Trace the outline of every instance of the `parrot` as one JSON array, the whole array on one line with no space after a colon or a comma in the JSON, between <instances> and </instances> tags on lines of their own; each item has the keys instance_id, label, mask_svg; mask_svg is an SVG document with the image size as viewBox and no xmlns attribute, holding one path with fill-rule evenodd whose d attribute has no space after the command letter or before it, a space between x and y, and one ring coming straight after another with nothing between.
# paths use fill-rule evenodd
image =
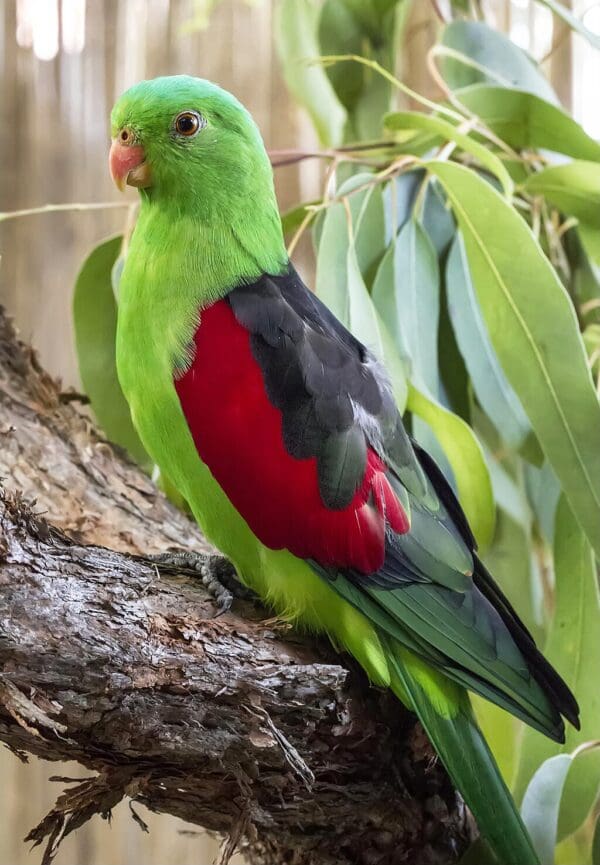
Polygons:
<instances>
[{"instance_id":1,"label":"parrot","mask_svg":"<svg viewBox=\"0 0 600 865\"><path fill-rule=\"evenodd\" d=\"M111 113L110 173L121 192L128 185L139 189L140 207L119 284L116 350L119 382L130 407L132 421L152 460L185 499L203 533L230 561L241 584L252 590L281 618L306 631L328 635L335 648L352 654L375 687L387 688L418 717L447 772L477 821L480 831L501 865L540 865L534 847L473 712L469 691L486 698L557 742L564 742L564 719L579 727L579 707L569 688L537 648L533 638L479 556L471 528L448 480L430 455L407 433L394 398L390 377L373 352L352 335L301 279L288 257L274 189L273 170L256 122L235 96L208 80L179 74L138 82L118 99Z\"/></svg>"}]
</instances>

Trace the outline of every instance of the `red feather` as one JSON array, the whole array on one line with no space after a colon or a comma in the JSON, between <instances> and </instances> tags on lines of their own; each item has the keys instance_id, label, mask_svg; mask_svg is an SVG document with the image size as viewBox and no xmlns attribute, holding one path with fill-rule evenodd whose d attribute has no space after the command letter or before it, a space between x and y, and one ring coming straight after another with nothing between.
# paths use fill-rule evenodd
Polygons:
<instances>
[{"instance_id":1,"label":"red feather","mask_svg":"<svg viewBox=\"0 0 600 865\"><path fill-rule=\"evenodd\" d=\"M354 568L363 573L374 573L384 562L386 521L395 532L403 533L409 530L408 518L386 477L386 466L370 447L363 483L348 507L342 510L331 510L324 505L319 492L316 458L296 459L287 452L283 441L281 412L269 402L260 368L252 353L249 333L236 319L228 303L222 300L202 311L200 325L195 335L195 353L192 365L175 383L182 408L201 458L257 537L267 546L275 549L286 548L299 557L313 559L321 564Z\"/></svg>"}]
</instances>

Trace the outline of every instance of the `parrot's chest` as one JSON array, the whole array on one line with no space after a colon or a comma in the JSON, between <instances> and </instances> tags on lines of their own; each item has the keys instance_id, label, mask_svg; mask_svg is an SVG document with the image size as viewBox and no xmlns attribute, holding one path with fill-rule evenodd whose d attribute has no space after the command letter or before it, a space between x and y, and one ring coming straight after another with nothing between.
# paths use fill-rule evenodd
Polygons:
<instances>
[{"instance_id":1,"label":"parrot's chest","mask_svg":"<svg viewBox=\"0 0 600 865\"><path fill-rule=\"evenodd\" d=\"M206 537L234 561L242 573L256 573L259 568L257 561L258 542L231 503L198 453L176 390L178 359L184 358L190 339L197 327L198 316L178 315L177 299L161 301L159 287L154 284L152 304L141 303L136 284L126 283L120 296L117 338L117 367L121 387L129 404L134 425L148 453L161 472L187 500Z\"/></svg>"},{"instance_id":2,"label":"parrot's chest","mask_svg":"<svg viewBox=\"0 0 600 865\"><path fill-rule=\"evenodd\" d=\"M177 422L182 417L173 383L173 368L181 340L176 327L169 320L145 310L142 304L124 304L120 307L117 340L117 366L120 383L131 410L132 419L153 459L158 462L157 449L162 454Z\"/></svg>"}]
</instances>

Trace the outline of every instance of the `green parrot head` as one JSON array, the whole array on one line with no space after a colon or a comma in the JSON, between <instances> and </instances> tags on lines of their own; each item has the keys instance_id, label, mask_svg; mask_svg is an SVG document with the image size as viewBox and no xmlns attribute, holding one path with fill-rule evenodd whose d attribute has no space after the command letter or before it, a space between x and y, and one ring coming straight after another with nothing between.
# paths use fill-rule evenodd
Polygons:
<instances>
[{"instance_id":1,"label":"green parrot head","mask_svg":"<svg viewBox=\"0 0 600 865\"><path fill-rule=\"evenodd\" d=\"M250 114L233 95L207 80L182 75L143 81L128 89L115 104L111 117L112 146L110 156L110 168L114 181L121 190L128 184L142 189L142 199L174 205L177 210L204 218L236 212L260 202L262 208L276 209L271 166L259 131Z\"/></svg>"}]
</instances>

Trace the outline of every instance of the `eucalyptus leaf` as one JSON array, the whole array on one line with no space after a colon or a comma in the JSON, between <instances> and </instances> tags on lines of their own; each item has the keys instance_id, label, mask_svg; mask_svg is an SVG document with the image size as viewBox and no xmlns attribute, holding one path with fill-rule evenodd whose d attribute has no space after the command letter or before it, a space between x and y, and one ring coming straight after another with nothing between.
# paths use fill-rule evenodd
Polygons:
<instances>
[{"instance_id":1,"label":"eucalyptus leaf","mask_svg":"<svg viewBox=\"0 0 600 865\"><path fill-rule=\"evenodd\" d=\"M328 207L323 217L318 244L316 266L316 293L345 325L349 325L349 295L347 289L347 252L349 244L348 223L347 214L342 204L333 204Z\"/></svg>"},{"instance_id":2,"label":"eucalyptus leaf","mask_svg":"<svg viewBox=\"0 0 600 865\"><path fill-rule=\"evenodd\" d=\"M527 495L532 507L541 533L546 542L551 545L554 540L554 530L556 511L561 491L559 482L550 464L546 462L540 468L529 464L525 464L523 473Z\"/></svg>"},{"instance_id":3,"label":"eucalyptus leaf","mask_svg":"<svg viewBox=\"0 0 600 865\"><path fill-rule=\"evenodd\" d=\"M412 215L416 197L425 177L425 171L421 169L415 169L399 175L386 184L383 193L385 229L385 241L386 247Z\"/></svg>"},{"instance_id":4,"label":"eucalyptus leaf","mask_svg":"<svg viewBox=\"0 0 600 865\"><path fill-rule=\"evenodd\" d=\"M588 258L595 266L597 276L600 272L600 229L597 225L593 225L585 222L581 222L578 227L578 233Z\"/></svg>"},{"instance_id":5,"label":"eucalyptus leaf","mask_svg":"<svg viewBox=\"0 0 600 865\"><path fill-rule=\"evenodd\" d=\"M541 862L545 865L554 865L554 850L556 843L559 808L565 782L573 759L570 754L560 754L546 760L535 773L526 791L521 808L521 815L530 835Z\"/></svg>"},{"instance_id":6,"label":"eucalyptus leaf","mask_svg":"<svg viewBox=\"0 0 600 865\"><path fill-rule=\"evenodd\" d=\"M474 390L481 405L495 425L503 440L516 449L521 446L531 429L528 419L519 400L502 369L491 343L472 282L463 239L460 233L452 245L446 265L446 282L449 313L460 350L472 380Z\"/></svg>"},{"instance_id":7,"label":"eucalyptus leaf","mask_svg":"<svg viewBox=\"0 0 600 865\"><path fill-rule=\"evenodd\" d=\"M406 9L409 4L403 0L325 0L321 12L318 32L321 55L358 55L367 56L378 62L385 68L393 68L397 34L406 21ZM381 117L390 107L392 88L389 81L364 65L356 63L332 64L326 68L326 72L340 101L348 111L344 134L344 141L363 140L378 135L381 127Z\"/></svg>"},{"instance_id":8,"label":"eucalyptus leaf","mask_svg":"<svg viewBox=\"0 0 600 865\"><path fill-rule=\"evenodd\" d=\"M451 209L438 182L434 178L430 178L427 183L420 220L424 229L430 238L436 250L438 256L442 256L446 251L455 234L456 226Z\"/></svg>"},{"instance_id":9,"label":"eucalyptus leaf","mask_svg":"<svg viewBox=\"0 0 600 865\"><path fill-rule=\"evenodd\" d=\"M344 0L349 9L353 12L366 32L372 39L376 41L381 38L382 32L385 33L390 21L390 15L403 0Z\"/></svg>"},{"instance_id":10,"label":"eucalyptus leaf","mask_svg":"<svg viewBox=\"0 0 600 865\"><path fill-rule=\"evenodd\" d=\"M494 496L498 506L513 520L528 531L532 523L532 513L523 487L496 455L489 451L484 444L484 451L488 464L494 492Z\"/></svg>"},{"instance_id":11,"label":"eucalyptus leaf","mask_svg":"<svg viewBox=\"0 0 600 865\"><path fill-rule=\"evenodd\" d=\"M542 148L578 159L600 161L600 144L590 137L572 117L560 108L526 91L481 84L477 84L457 91L456 96L469 111L476 115L497 135L514 149Z\"/></svg>"},{"instance_id":12,"label":"eucalyptus leaf","mask_svg":"<svg viewBox=\"0 0 600 865\"><path fill-rule=\"evenodd\" d=\"M592 847L592 865L600 865L600 816L596 818L596 820L593 834Z\"/></svg>"},{"instance_id":13,"label":"eucalyptus leaf","mask_svg":"<svg viewBox=\"0 0 600 865\"><path fill-rule=\"evenodd\" d=\"M580 160L568 163L549 167L530 176L523 186L524 191L533 195L543 195L546 200L568 215L574 216L579 220L578 233L588 258L600 265L600 163Z\"/></svg>"},{"instance_id":14,"label":"eucalyptus leaf","mask_svg":"<svg viewBox=\"0 0 600 865\"><path fill-rule=\"evenodd\" d=\"M385 238L384 207L381 186L377 184L372 186L365 191L357 193L350 201L351 212L353 216L353 227L357 260L364 279L367 285L371 285L378 265L385 250ZM372 179L370 175L358 175L365 183Z\"/></svg>"},{"instance_id":15,"label":"eucalyptus leaf","mask_svg":"<svg viewBox=\"0 0 600 865\"><path fill-rule=\"evenodd\" d=\"M498 865L498 861L485 841L480 837L474 841L460 859L457 865Z\"/></svg>"},{"instance_id":16,"label":"eucalyptus leaf","mask_svg":"<svg viewBox=\"0 0 600 865\"><path fill-rule=\"evenodd\" d=\"M559 0L538 0L538 2L550 9L553 13L567 24L573 30L586 38L591 45L600 51L600 36L586 27L582 20L578 17L566 6Z\"/></svg>"},{"instance_id":17,"label":"eucalyptus leaf","mask_svg":"<svg viewBox=\"0 0 600 865\"><path fill-rule=\"evenodd\" d=\"M439 391L439 378L437 348L437 338L439 314L439 273L436 253L427 235L416 220L410 219L400 231L394 245L394 283L376 279L373 288L373 301L399 347L401 355L410 359L410 380L436 398Z\"/></svg>"},{"instance_id":18,"label":"eucalyptus leaf","mask_svg":"<svg viewBox=\"0 0 600 865\"><path fill-rule=\"evenodd\" d=\"M591 842L590 831L586 831L585 825L577 832L569 836L558 843L555 852L555 865L592 865L591 858ZM569 772L567 779L567 785L570 774Z\"/></svg>"},{"instance_id":19,"label":"eucalyptus leaf","mask_svg":"<svg viewBox=\"0 0 600 865\"><path fill-rule=\"evenodd\" d=\"M403 363L385 324L377 312L365 285L359 264L355 246L351 241L347 213L342 203L336 203L327 209L323 224L317 258L316 292L346 327L383 361L390 375L394 394L400 411L404 410L407 393L407 387ZM357 215L360 216L360 201L357 206Z\"/></svg>"},{"instance_id":20,"label":"eucalyptus leaf","mask_svg":"<svg viewBox=\"0 0 600 865\"><path fill-rule=\"evenodd\" d=\"M447 25L442 36L441 47L453 51L452 55L440 53L441 58L440 69L445 80L452 91L474 84L497 84L505 87L516 88L530 92L550 102L558 102L550 85L533 59L506 36L482 22L458 20Z\"/></svg>"},{"instance_id":21,"label":"eucalyptus leaf","mask_svg":"<svg viewBox=\"0 0 600 865\"><path fill-rule=\"evenodd\" d=\"M589 251L584 247L580 232L581 226L577 226L564 233L564 246L571 270L571 293L575 297L579 310L580 317L584 323L600 323L600 233L598 237L595 249ZM594 263L594 253L598 261Z\"/></svg>"},{"instance_id":22,"label":"eucalyptus leaf","mask_svg":"<svg viewBox=\"0 0 600 865\"><path fill-rule=\"evenodd\" d=\"M361 54L364 37L363 26L346 0L325 0L321 10L318 31L320 55ZM356 62L330 65L325 70L340 101L348 111L354 110L363 91L364 86L365 68Z\"/></svg>"},{"instance_id":23,"label":"eucalyptus leaf","mask_svg":"<svg viewBox=\"0 0 600 865\"><path fill-rule=\"evenodd\" d=\"M495 520L495 507L490 477L482 448L474 432L463 420L441 405L435 400L412 385L409 388L407 409L429 425L439 442L450 465L455 479L459 498L481 551L485 552L493 536Z\"/></svg>"},{"instance_id":24,"label":"eucalyptus leaf","mask_svg":"<svg viewBox=\"0 0 600 865\"><path fill-rule=\"evenodd\" d=\"M321 53L317 37L319 7L310 0L280 0L275 9L275 39L286 83L297 102L307 110L314 124L322 144L328 146L335 146L342 141L346 115L322 66L312 63Z\"/></svg>"},{"instance_id":25,"label":"eucalyptus leaf","mask_svg":"<svg viewBox=\"0 0 600 865\"><path fill-rule=\"evenodd\" d=\"M347 271L349 302L349 315L347 326L358 339L373 352L378 359L384 364L390 376L393 392L400 411L403 411L407 396L407 387L403 364L384 323L380 318L366 288L358 263L355 247L350 243L347 253Z\"/></svg>"},{"instance_id":26,"label":"eucalyptus leaf","mask_svg":"<svg viewBox=\"0 0 600 865\"><path fill-rule=\"evenodd\" d=\"M111 275L113 268L119 257L123 238L117 235L101 243L86 258L76 279L73 301L73 316L77 357L83 387L90 400L93 412L108 439L125 448L133 459L146 468L150 468L150 460L133 426L129 408L121 389L117 376L115 343L116 339L117 310Z\"/></svg>"},{"instance_id":27,"label":"eucalyptus leaf","mask_svg":"<svg viewBox=\"0 0 600 865\"><path fill-rule=\"evenodd\" d=\"M550 166L531 175L523 185L524 192L534 195L542 195L552 204L565 213L574 216L583 221L600 228L600 163L580 160L576 160L565 164Z\"/></svg>"},{"instance_id":28,"label":"eucalyptus leaf","mask_svg":"<svg viewBox=\"0 0 600 865\"><path fill-rule=\"evenodd\" d=\"M439 136L446 141L452 141L465 152L473 156L499 180L506 196L510 199L513 189L513 182L502 162L494 153L467 134L462 132L448 121L434 115L427 115L417 112L396 112L385 115L384 124L387 130L391 132L409 129L417 129L427 131Z\"/></svg>"},{"instance_id":29,"label":"eucalyptus leaf","mask_svg":"<svg viewBox=\"0 0 600 865\"><path fill-rule=\"evenodd\" d=\"M582 730L567 728L566 743L562 746L552 742L532 729L526 729L515 787L515 797L520 799L538 766L557 753L571 751L586 742L600 738L600 693L597 682L597 671L600 666L600 604L593 552L563 496L556 512L554 548L556 589L556 606L544 654L563 677L577 698L581 711ZM585 819L598 795L600 780L600 751L596 750L583 754L570 772L565 793L561 803L558 837L562 838L576 830Z\"/></svg>"},{"instance_id":30,"label":"eucalyptus leaf","mask_svg":"<svg viewBox=\"0 0 600 865\"><path fill-rule=\"evenodd\" d=\"M445 162L429 162L428 167L444 185L463 234L471 276L489 336L508 380L519 398L545 454L557 475L578 519L596 550L600 553L600 449L597 442L600 425L600 405L588 367L583 343L571 302L557 275L525 222L494 189L474 172L456 164Z\"/></svg>"}]
</instances>

